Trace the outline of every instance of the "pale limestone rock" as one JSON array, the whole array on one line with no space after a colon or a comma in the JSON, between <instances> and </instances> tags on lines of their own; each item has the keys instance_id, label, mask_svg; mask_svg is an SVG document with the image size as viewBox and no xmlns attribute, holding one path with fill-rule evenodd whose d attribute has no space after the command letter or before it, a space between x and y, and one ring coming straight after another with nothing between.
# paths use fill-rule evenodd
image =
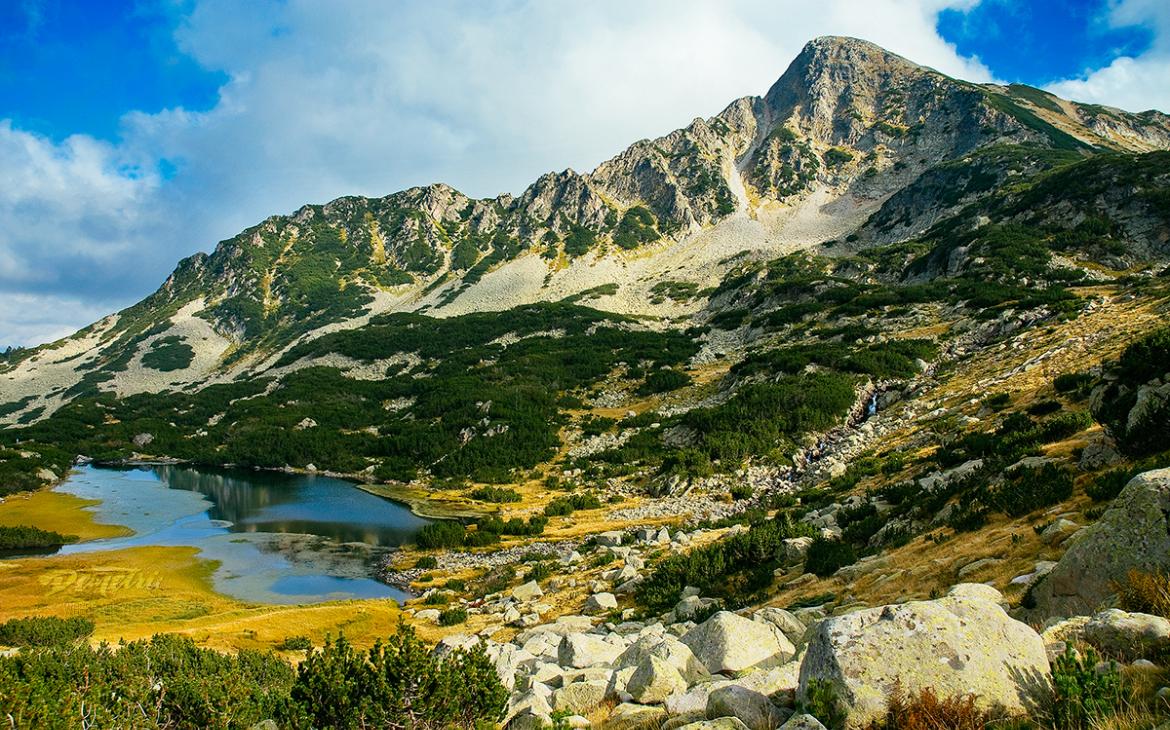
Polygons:
<instances>
[{"instance_id":1,"label":"pale limestone rock","mask_svg":"<svg viewBox=\"0 0 1170 730\"><path fill-rule=\"evenodd\" d=\"M1012 712L1033 712L1047 691L1050 667L1042 638L1028 626L1010 618L983 588L964 587L955 594L940 599L867 609L826 619L815 628L800 673L800 695L805 694L812 679L830 682L848 713L848 728L860 728L884 714L889 696L897 682L910 695L928 687L943 697L971 693L981 707L999 705Z\"/></svg>"},{"instance_id":2,"label":"pale limestone rock","mask_svg":"<svg viewBox=\"0 0 1170 730\"><path fill-rule=\"evenodd\" d=\"M1170 620L1154 615L1132 612L1127 612L1117 609L1108 609L1093 616L1083 627L1083 638L1107 654L1125 657L1131 657L1149 653L1158 653L1170 648Z\"/></svg>"},{"instance_id":3,"label":"pale limestone rock","mask_svg":"<svg viewBox=\"0 0 1170 730\"><path fill-rule=\"evenodd\" d=\"M587 599L584 607L585 613L603 613L617 608L617 600L613 593L605 592L600 592L592 595Z\"/></svg>"},{"instance_id":4,"label":"pale limestone rock","mask_svg":"<svg viewBox=\"0 0 1170 730\"><path fill-rule=\"evenodd\" d=\"M513 589L511 593L512 597L519 601L523 602L530 601L543 596L543 591L536 581L530 581Z\"/></svg>"},{"instance_id":5,"label":"pale limestone rock","mask_svg":"<svg viewBox=\"0 0 1170 730\"><path fill-rule=\"evenodd\" d=\"M690 647L673 637L648 635L638 639L622 652L614 664L615 669L638 666L646 657L653 656L665 661L675 668L689 685L710 676L704 664L695 656Z\"/></svg>"},{"instance_id":6,"label":"pale limestone rock","mask_svg":"<svg viewBox=\"0 0 1170 730\"><path fill-rule=\"evenodd\" d=\"M799 714L792 717L781 726L779 730L827 730L821 722L811 715L805 714Z\"/></svg>"},{"instance_id":7,"label":"pale limestone rock","mask_svg":"<svg viewBox=\"0 0 1170 730\"><path fill-rule=\"evenodd\" d=\"M754 668L766 668L783 664L795 655L795 647L782 635L766 626L726 611L721 611L687 633L682 640L711 673L738 674Z\"/></svg>"},{"instance_id":8,"label":"pale limestone rock","mask_svg":"<svg viewBox=\"0 0 1170 730\"><path fill-rule=\"evenodd\" d=\"M713 691L709 696L706 711L708 719L724 717L735 717L742 721L750 730L773 730L785 720L786 714L772 703L766 695L737 684L732 684Z\"/></svg>"},{"instance_id":9,"label":"pale limestone rock","mask_svg":"<svg viewBox=\"0 0 1170 730\"><path fill-rule=\"evenodd\" d=\"M1170 468L1143 473L1133 478L1096 523L1080 530L1055 568L1033 586L1029 595L1035 607L1029 611L1029 619L1040 620L1052 615L1066 616L1092 613L1109 599L1113 592L1111 583L1125 579L1129 570L1155 571L1170 569Z\"/></svg>"},{"instance_id":10,"label":"pale limestone rock","mask_svg":"<svg viewBox=\"0 0 1170 730\"><path fill-rule=\"evenodd\" d=\"M630 677L626 685L626 691L634 701L643 704L660 704L670 695L687 691L687 683L677 669L665 660L653 655L647 655L639 664Z\"/></svg>"},{"instance_id":11,"label":"pale limestone rock","mask_svg":"<svg viewBox=\"0 0 1170 730\"><path fill-rule=\"evenodd\" d=\"M597 680L570 683L553 691L551 698L551 705L554 712L567 711L577 714L588 713L594 709L604 701L606 693L606 682Z\"/></svg>"},{"instance_id":12,"label":"pale limestone rock","mask_svg":"<svg viewBox=\"0 0 1170 730\"><path fill-rule=\"evenodd\" d=\"M558 662L563 667L581 668L603 664L610 664L623 652L623 647L606 641L598 635L573 633L563 637L558 648Z\"/></svg>"}]
</instances>

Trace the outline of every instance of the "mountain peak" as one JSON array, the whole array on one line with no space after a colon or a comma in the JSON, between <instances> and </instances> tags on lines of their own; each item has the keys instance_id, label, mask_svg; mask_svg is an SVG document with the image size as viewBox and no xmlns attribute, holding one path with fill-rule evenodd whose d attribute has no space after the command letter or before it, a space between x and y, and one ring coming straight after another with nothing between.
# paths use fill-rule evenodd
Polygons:
<instances>
[{"instance_id":1,"label":"mountain peak","mask_svg":"<svg viewBox=\"0 0 1170 730\"><path fill-rule=\"evenodd\" d=\"M926 68L893 53L869 41L845 36L822 36L808 42L782 75L766 94L765 99L770 107L777 109L796 103L802 98L824 94L836 94L853 85L870 86L900 77L916 76L928 72Z\"/></svg>"}]
</instances>

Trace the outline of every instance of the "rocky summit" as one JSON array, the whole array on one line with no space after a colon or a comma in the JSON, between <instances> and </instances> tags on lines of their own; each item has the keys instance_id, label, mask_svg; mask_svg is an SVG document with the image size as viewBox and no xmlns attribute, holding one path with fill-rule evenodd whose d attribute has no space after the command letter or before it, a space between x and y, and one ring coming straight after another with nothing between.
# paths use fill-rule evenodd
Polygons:
<instances>
[{"instance_id":1,"label":"rocky summit","mask_svg":"<svg viewBox=\"0 0 1170 730\"><path fill-rule=\"evenodd\" d=\"M163 707L188 686L152 673L161 656L191 655L249 704L233 716L290 727L399 727L835 729L1167 727L1170 710L1170 116L1071 102L1030 86L969 83L921 66L861 39L813 39L769 90L654 140L640 140L590 172L546 173L518 195L475 200L441 183L376 198L348 197L274 216L182 262L153 295L62 340L0 358L0 536L18 552L0 582L0 644L21 647L0 658L0 702L39 719L50 705L19 698L67 697L124 721L129 707ZM402 601L357 595L307 608L228 601L211 589L242 581L239 567L145 535L121 549L29 557L79 538L112 537L84 513L105 496L48 492L75 468L160 465L213 473L208 530L229 530L228 507L273 511L233 536L299 567L310 559L308 541L267 542L255 533L306 531L310 518L284 505L278 488L247 499L223 488L233 470L338 478L426 517L374 551L369 524L321 529L334 571L324 593L373 577ZM31 648L66 635L76 651L82 639L140 639L116 651L87 648L90 664L136 672L136 694L74 686L50 663L72 655ZM76 577L140 574L128 555L173 568L184 588L152 590L150 580Z\"/></svg>"}]
</instances>

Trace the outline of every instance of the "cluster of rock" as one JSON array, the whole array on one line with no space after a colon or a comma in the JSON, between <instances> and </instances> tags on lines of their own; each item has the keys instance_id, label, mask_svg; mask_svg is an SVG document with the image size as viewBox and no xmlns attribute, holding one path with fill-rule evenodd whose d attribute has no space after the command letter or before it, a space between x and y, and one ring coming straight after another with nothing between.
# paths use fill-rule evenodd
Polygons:
<instances>
[{"instance_id":1,"label":"cluster of rock","mask_svg":"<svg viewBox=\"0 0 1170 730\"><path fill-rule=\"evenodd\" d=\"M549 724L556 713L574 727L589 725L587 717L606 701L616 703L605 727L632 727L653 721L665 728L820 728L822 724L797 710L814 682L830 683L853 728L881 715L896 681L907 691L941 687L954 694L972 692L980 703L1025 713L1047 690L1049 662L1043 639L1029 627L1010 618L1001 606L1002 595L983 585L959 585L945 598L829 616L816 607L791 612L770 606L745 615L722 610L698 623L685 619L706 605L693 589L675 609L656 621L601 622L588 616L563 616L552 623L528 627L508 643L487 642L487 650L511 696L505 721L508 728L537 728ZM480 639L462 635L445 638L438 651L469 645Z\"/></svg>"},{"instance_id":2,"label":"cluster of rock","mask_svg":"<svg viewBox=\"0 0 1170 730\"><path fill-rule=\"evenodd\" d=\"M1024 577L1046 627L1042 634L1008 614L1003 594L984 584L959 583L942 598L876 607L814 607L789 611L773 607L741 612L720 611L718 602L689 587L671 612L649 620L634 620L632 611L617 612L617 595L636 587L642 562L639 546L622 546L623 533L605 533L597 539L623 558L622 566L607 572L587 601L585 613L541 624L540 609L528 611L543 594L536 582L522 585L498 603L520 632L507 642L490 641L494 627L477 636L457 635L443 640L439 652L483 640L501 679L512 694L504 721L509 728L539 728L559 718L573 727L587 727L603 705L614 707L604 720L605 727L630 728L653 722L664 728L789 729L823 727L816 719L802 712L811 688L827 688L845 715L847 728L861 728L884 716L895 688L911 697L927 689L942 697L968 695L982 708L1021 716L1039 712L1051 698L1051 661L1069 647L1088 643L1110 656L1148 665L1146 657L1170 652L1170 619L1098 607L1110 596L1107 578L1120 579L1128 569L1163 570L1170 566L1170 469L1142 474L1131 481L1097 525L1077 531L1062 561L1038 563L1034 572ZM646 528L637 535L642 545L668 545L678 551L690 535Z\"/></svg>"},{"instance_id":3,"label":"cluster of rock","mask_svg":"<svg viewBox=\"0 0 1170 730\"><path fill-rule=\"evenodd\" d=\"M590 614L607 613L618 608L617 596L631 595L644 579L643 573L645 566L644 549L664 548L673 552L680 552L708 531L701 528L689 532L661 527L636 529L631 535L621 531L608 531L595 535L593 540L615 558L615 566L602 572L597 579L588 582L572 576L555 576L549 580L548 586L555 589L574 589L584 585L590 592L583 609ZM507 592L492 594L475 601L460 599L470 615L487 615L496 622L520 628L536 626L554 607L542 601L545 592L536 581L529 581ZM550 559L557 559L564 569L581 565L585 559L573 546L559 544L552 548L546 547L544 551ZM409 608L405 611L421 620L438 622L441 612L431 608ZM516 561L525 550L514 547L510 563ZM438 589L432 589L421 595L424 599ZM399 572L405 576L416 569ZM632 536L633 544L623 545Z\"/></svg>"}]
</instances>

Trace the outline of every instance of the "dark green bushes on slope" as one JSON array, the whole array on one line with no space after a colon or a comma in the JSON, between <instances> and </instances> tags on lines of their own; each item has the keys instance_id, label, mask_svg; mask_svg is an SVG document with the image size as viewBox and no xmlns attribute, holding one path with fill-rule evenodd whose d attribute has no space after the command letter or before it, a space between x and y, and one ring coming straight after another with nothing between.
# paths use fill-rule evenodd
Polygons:
<instances>
[{"instance_id":1,"label":"dark green bushes on slope","mask_svg":"<svg viewBox=\"0 0 1170 730\"><path fill-rule=\"evenodd\" d=\"M1164 377L1170 370L1170 328L1161 328L1134 342L1125 349L1112 368L1114 377L1098 386L1101 392L1094 394L1094 416L1114 435L1121 450L1134 457L1143 457L1170 449L1170 401L1157 396Z\"/></svg>"},{"instance_id":2,"label":"dark green bushes on slope","mask_svg":"<svg viewBox=\"0 0 1170 730\"><path fill-rule=\"evenodd\" d=\"M804 524L794 523L782 515L775 519L756 522L747 531L735 534L709 545L693 549L688 553L669 556L657 564L636 592L637 602L651 612L668 612L680 599L682 590L689 585L700 588L703 595L722 599L727 605L737 606L749 603L752 595L771 584L774 570L783 556L783 539L812 535L812 528Z\"/></svg>"},{"instance_id":3,"label":"dark green bushes on slope","mask_svg":"<svg viewBox=\"0 0 1170 730\"><path fill-rule=\"evenodd\" d=\"M165 372L183 369L189 367L194 357L194 350L177 335L156 340L148 350L142 355L142 364L146 367Z\"/></svg>"},{"instance_id":4,"label":"dark green bushes on slope","mask_svg":"<svg viewBox=\"0 0 1170 730\"><path fill-rule=\"evenodd\" d=\"M265 397L253 397L271 385L265 378L214 385L198 391L136 395L120 399L109 393L71 402L44 421L24 429L0 431L0 445L53 444L69 453L109 459L129 456L136 433L151 433L151 451L199 463L270 467L287 465L354 472L375 466L379 478L408 480L427 470L438 478L455 477L490 483L506 482L514 470L529 468L552 457L560 444L558 429L568 421L560 406L562 395L593 384L623 362L653 370L681 364L698 348L684 333L641 331L631 321L569 304L541 304L509 311L440 319L404 313L377 318L367 327L320 337L291 349L280 361L284 364L335 352L364 362L395 357L418 364L391 365L385 378L374 380L351 379L335 368L309 367L290 373ZM0 475L18 470L29 483L37 468L0 460ZM309 429L297 427L307 417L318 425ZM508 344L500 341L506 334L521 338Z\"/></svg>"}]
</instances>

